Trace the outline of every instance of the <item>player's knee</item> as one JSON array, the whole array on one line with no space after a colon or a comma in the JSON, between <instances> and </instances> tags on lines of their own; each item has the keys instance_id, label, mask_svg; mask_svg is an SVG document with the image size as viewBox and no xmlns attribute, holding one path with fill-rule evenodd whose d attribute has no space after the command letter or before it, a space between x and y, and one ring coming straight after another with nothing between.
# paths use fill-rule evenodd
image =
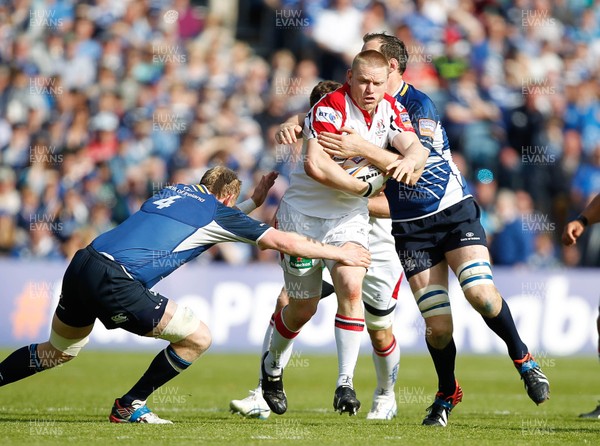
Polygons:
<instances>
[{"instance_id":1,"label":"player's knee","mask_svg":"<svg viewBox=\"0 0 600 446\"><path fill-rule=\"evenodd\" d=\"M200 320L193 312L190 308L178 305L170 320L158 336L158 338L163 339L175 344L186 339L194 339L199 336L202 331L202 325L204 325Z\"/></svg>"},{"instance_id":2,"label":"player's knee","mask_svg":"<svg viewBox=\"0 0 600 446\"><path fill-rule=\"evenodd\" d=\"M358 282L354 283L350 283L346 282L341 286L339 291L337 294L338 300L342 299L347 302L362 303L362 283Z\"/></svg>"},{"instance_id":3,"label":"player's knee","mask_svg":"<svg viewBox=\"0 0 600 446\"><path fill-rule=\"evenodd\" d=\"M483 317L493 317L497 315L501 308L502 304L502 298L494 285L480 285L469 289L465 294L466 298L476 311L478 311Z\"/></svg>"},{"instance_id":4,"label":"player's knee","mask_svg":"<svg viewBox=\"0 0 600 446\"><path fill-rule=\"evenodd\" d=\"M192 350L199 356L204 352L209 349L212 343L212 338L209 328L203 323L201 321L198 327L195 332L188 336L185 340L188 348Z\"/></svg>"},{"instance_id":5,"label":"player's knee","mask_svg":"<svg viewBox=\"0 0 600 446\"><path fill-rule=\"evenodd\" d=\"M53 329L51 329L50 337L48 343L40 344L38 347L38 357L42 363L46 362L46 364L42 364L43 368L46 369L68 362L77 356L81 350L89 341L89 336L76 339L69 339L61 336ZM42 357L46 354L46 358Z\"/></svg>"},{"instance_id":6,"label":"player's knee","mask_svg":"<svg viewBox=\"0 0 600 446\"><path fill-rule=\"evenodd\" d=\"M449 343L452 338L452 324L438 324L426 328L427 332L426 334L427 340L429 344L436 348L440 349L444 347Z\"/></svg>"},{"instance_id":7,"label":"player's knee","mask_svg":"<svg viewBox=\"0 0 600 446\"><path fill-rule=\"evenodd\" d=\"M369 334L373 348L379 351L385 350L387 348L393 343L394 337L390 326L389 328L385 329L368 329Z\"/></svg>"},{"instance_id":8,"label":"player's knee","mask_svg":"<svg viewBox=\"0 0 600 446\"><path fill-rule=\"evenodd\" d=\"M285 315L286 320L289 318L294 320L295 324L301 326L308 322L312 318L316 312L317 308L316 306L308 305L301 306L296 306L292 316L291 312L286 310Z\"/></svg>"}]
</instances>

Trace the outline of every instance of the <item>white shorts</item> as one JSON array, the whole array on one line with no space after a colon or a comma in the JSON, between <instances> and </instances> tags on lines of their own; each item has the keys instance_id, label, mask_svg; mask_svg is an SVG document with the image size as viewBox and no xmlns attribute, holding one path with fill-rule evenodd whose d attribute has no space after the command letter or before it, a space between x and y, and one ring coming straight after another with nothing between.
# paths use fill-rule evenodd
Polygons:
<instances>
[{"instance_id":1,"label":"white shorts","mask_svg":"<svg viewBox=\"0 0 600 446\"><path fill-rule=\"evenodd\" d=\"M353 242L361 245L368 249L369 245L369 221L367 212L351 214L338 218L326 219L308 216L297 211L283 200L276 214L275 228L289 232L295 232L325 243L340 246L348 242ZM290 298L301 299L320 297L323 263L330 269L335 265L336 261L295 257L283 253L280 263L284 272L284 278L286 289Z\"/></svg>"},{"instance_id":2,"label":"white shorts","mask_svg":"<svg viewBox=\"0 0 600 446\"><path fill-rule=\"evenodd\" d=\"M369 235L370 239L370 250L372 255L371 264L363 281L362 298L365 308L365 317L368 328L375 329L384 329L390 327L392 323L400 284L403 276L403 270L395 248L395 242L391 232L391 219L375 219L371 218L372 227Z\"/></svg>"}]
</instances>

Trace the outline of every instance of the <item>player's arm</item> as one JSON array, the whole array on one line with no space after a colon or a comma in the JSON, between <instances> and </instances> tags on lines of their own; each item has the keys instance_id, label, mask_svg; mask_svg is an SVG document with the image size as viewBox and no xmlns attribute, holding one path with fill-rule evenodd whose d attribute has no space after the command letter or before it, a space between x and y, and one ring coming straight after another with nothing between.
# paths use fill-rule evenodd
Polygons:
<instances>
[{"instance_id":1,"label":"player's arm","mask_svg":"<svg viewBox=\"0 0 600 446\"><path fill-rule=\"evenodd\" d=\"M248 214L263 204L270 190L279 174L273 171L267 174L262 176L259 182L250 198L240 203L236 204L235 208L239 209L242 213Z\"/></svg>"},{"instance_id":2,"label":"player's arm","mask_svg":"<svg viewBox=\"0 0 600 446\"><path fill-rule=\"evenodd\" d=\"M305 121L306 113L300 113L292 116L290 118L280 125L280 129L275 136L276 142L280 144L287 144L291 145L297 142L302 133L302 128L301 124Z\"/></svg>"},{"instance_id":3,"label":"player's arm","mask_svg":"<svg viewBox=\"0 0 600 446\"><path fill-rule=\"evenodd\" d=\"M368 199L368 209L370 217L381 218L390 218L390 214L389 205L388 201L383 192L373 197Z\"/></svg>"},{"instance_id":4,"label":"player's arm","mask_svg":"<svg viewBox=\"0 0 600 446\"><path fill-rule=\"evenodd\" d=\"M319 141L328 155L346 158L359 156L363 157L383 171L389 174L398 181L415 184L424 168L429 152L420 142L415 133L409 131L396 134L392 141L392 146L401 154L399 155L384 149L365 140L352 129L343 128L339 131L347 133L339 135L326 132L319 134Z\"/></svg>"},{"instance_id":5,"label":"player's arm","mask_svg":"<svg viewBox=\"0 0 600 446\"><path fill-rule=\"evenodd\" d=\"M265 233L258 241L259 248L264 249L274 249L289 255L307 258L317 258L330 259L341 263L348 266L368 267L370 263L370 253L363 247L354 243L347 243L340 247L325 244L305 236L300 235L296 233L280 231L272 228Z\"/></svg>"},{"instance_id":6,"label":"player's arm","mask_svg":"<svg viewBox=\"0 0 600 446\"><path fill-rule=\"evenodd\" d=\"M328 132L323 132L318 135L318 139L324 150L328 155L343 158L349 158L359 156L365 158L372 164L379 168L380 170L385 171L387 166L398 159L398 155L383 149L378 146L367 141L358 134L354 129L344 127L339 130L343 134L339 134Z\"/></svg>"},{"instance_id":7,"label":"player's arm","mask_svg":"<svg viewBox=\"0 0 600 446\"><path fill-rule=\"evenodd\" d=\"M426 147L422 145L416 133L410 132L403 132L396 135L392 142L392 146L398 150L402 156L398 158L385 168L390 172L394 172L390 175L398 181L414 184L423 171L426 162L429 155L429 151Z\"/></svg>"},{"instance_id":8,"label":"player's arm","mask_svg":"<svg viewBox=\"0 0 600 446\"><path fill-rule=\"evenodd\" d=\"M562 235L562 243L568 246L575 244L577 240L583 233L588 225L591 225L600 222L600 195L598 193L575 220L570 221L565 228Z\"/></svg>"},{"instance_id":9,"label":"player's arm","mask_svg":"<svg viewBox=\"0 0 600 446\"><path fill-rule=\"evenodd\" d=\"M315 137L307 141L306 155L304 159L304 169L307 175L316 181L326 186L330 187L359 196L364 196L370 189L368 184L349 175L325 152Z\"/></svg>"}]
</instances>

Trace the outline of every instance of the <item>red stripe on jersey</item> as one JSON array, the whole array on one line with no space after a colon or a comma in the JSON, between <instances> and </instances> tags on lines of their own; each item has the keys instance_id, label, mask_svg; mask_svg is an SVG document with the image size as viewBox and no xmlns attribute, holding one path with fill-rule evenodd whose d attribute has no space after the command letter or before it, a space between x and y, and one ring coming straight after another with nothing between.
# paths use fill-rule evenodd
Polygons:
<instances>
[{"instance_id":1,"label":"red stripe on jersey","mask_svg":"<svg viewBox=\"0 0 600 446\"><path fill-rule=\"evenodd\" d=\"M292 339L296 337L299 333L299 331L295 332L290 330L286 327L284 322L282 318L282 311L279 311L275 316L274 320L275 324L275 328L284 338L288 339Z\"/></svg>"},{"instance_id":2,"label":"red stripe on jersey","mask_svg":"<svg viewBox=\"0 0 600 446\"><path fill-rule=\"evenodd\" d=\"M400 285L402 281L403 277L403 272L402 272L398 281L393 291L392 298L397 300L399 292Z\"/></svg>"}]
</instances>

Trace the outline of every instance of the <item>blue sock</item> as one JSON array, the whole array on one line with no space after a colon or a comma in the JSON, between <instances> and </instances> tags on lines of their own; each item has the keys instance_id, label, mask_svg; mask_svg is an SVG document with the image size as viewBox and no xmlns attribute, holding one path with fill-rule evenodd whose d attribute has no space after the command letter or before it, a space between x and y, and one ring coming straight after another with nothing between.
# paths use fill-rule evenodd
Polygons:
<instances>
[{"instance_id":1,"label":"blue sock","mask_svg":"<svg viewBox=\"0 0 600 446\"><path fill-rule=\"evenodd\" d=\"M456 388L456 383L454 371L455 370L456 348L453 337L448 344L443 349L436 349L427 342L426 343L434 364L435 369L438 377L438 391L447 397L453 394Z\"/></svg>"},{"instance_id":2,"label":"blue sock","mask_svg":"<svg viewBox=\"0 0 600 446\"><path fill-rule=\"evenodd\" d=\"M513 361L522 359L528 352L528 349L521 339L518 333L510 310L503 298L502 300L502 306L498 315L492 318L483 317L483 319L490 329L500 337L507 345L509 356Z\"/></svg>"},{"instance_id":3,"label":"blue sock","mask_svg":"<svg viewBox=\"0 0 600 446\"><path fill-rule=\"evenodd\" d=\"M130 405L135 400L147 400L151 393L189 367L192 363L187 361L178 356L170 345L158 354L154 359L147 370L137 383L120 399L121 405Z\"/></svg>"},{"instance_id":4,"label":"blue sock","mask_svg":"<svg viewBox=\"0 0 600 446\"><path fill-rule=\"evenodd\" d=\"M0 386L2 386L23 379L43 370L37 354L37 344L32 344L28 346L25 346L11 353L5 360L0 363Z\"/></svg>"}]
</instances>

